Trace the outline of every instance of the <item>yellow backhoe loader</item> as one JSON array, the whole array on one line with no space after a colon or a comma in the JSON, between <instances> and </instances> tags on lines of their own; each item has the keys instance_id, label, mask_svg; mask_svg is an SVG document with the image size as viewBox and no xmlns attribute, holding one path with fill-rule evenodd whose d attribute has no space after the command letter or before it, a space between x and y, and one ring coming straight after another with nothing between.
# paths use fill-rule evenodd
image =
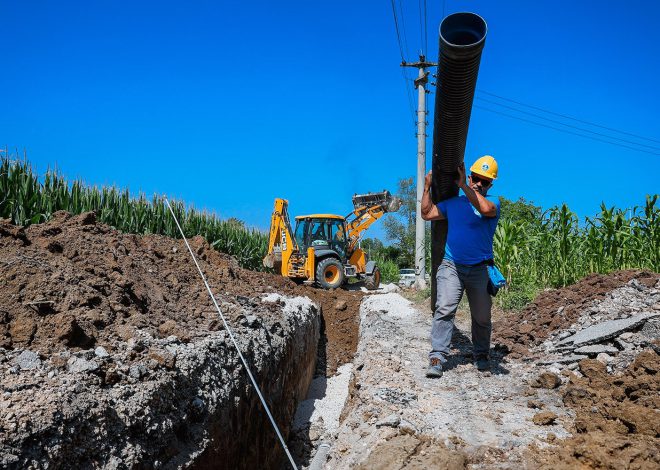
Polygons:
<instances>
[{"instance_id":1,"label":"yellow backhoe loader","mask_svg":"<svg viewBox=\"0 0 660 470\"><path fill-rule=\"evenodd\" d=\"M298 282L310 281L325 289L338 288L350 278L364 279L365 287L372 290L377 289L380 283L380 271L374 261L368 260L365 252L358 246L361 236L372 224L386 213L398 211L402 200L392 196L387 190L379 193L356 195L352 198L354 209L347 217L331 214L315 214L296 217L296 229L292 230L288 213L288 200L277 198L272 216L270 230L268 252L263 261L264 266L272 268L277 272Z\"/></svg>"}]
</instances>

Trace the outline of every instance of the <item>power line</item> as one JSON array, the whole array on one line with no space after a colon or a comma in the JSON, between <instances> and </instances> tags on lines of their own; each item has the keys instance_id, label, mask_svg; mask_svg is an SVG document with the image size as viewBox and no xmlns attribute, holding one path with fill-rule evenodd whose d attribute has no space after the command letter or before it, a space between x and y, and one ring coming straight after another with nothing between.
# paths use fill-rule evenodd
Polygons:
<instances>
[{"instance_id":1,"label":"power line","mask_svg":"<svg viewBox=\"0 0 660 470\"><path fill-rule=\"evenodd\" d=\"M391 0L392 11L393 13L396 33L402 62L405 62L404 53L402 45L400 33L398 23L396 11L395 4L394 0Z\"/></svg>"},{"instance_id":2,"label":"power line","mask_svg":"<svg viewBox=\"0 0 660 470\"><path fill-rule=\"evenodd\" d=\"M406 90L407 97L413 125L416 123L414 107L413 100L412 92L411 88L407 82L412 80L407 77L404 69L402 67L401 72L404 82L404 86Z\"/></svg>"},{"instance_id":3,"label":"power line","mask_svg":"<svg viewBox=\"0 0 660 470\"><path fill-rule=\"evenodd\" d=\"M427 0L424 0L424 33L425 55L428 55L428 29L427 8Z\"/></svg>"},{"instance_id":4,"label":"power line","mask_svg":"<svg viewBox=\"0 0 660 470\"><path fill-rule=\"evenodd\" d=\"M422 4L422 0L418 0L419 13L420 31L420 49L422 50L422 54L426 54L423 48L424 44L424 28L423 21Z\"/></svg>"},{"instance_id":5,"label":"power line","mask_svg":"<svg viewBox=\"0 0 660 470\"><path fill-rule=\"evenodd\" d=\"M392 11L395 25L395 29L402 63L405 63L404 51L401 39L401 35L399 29L396 9L395 4L395 0L391 0ZM402 78L403 78L410 112L413 125L415 124L415 116L412 95L407 82L408 80L406 76L405 71L401 69Z\"/></svg>"},{"instance_id":6,"label":"power line","mask_svg":"<svg viewBox=\"0 0 660 470\"><path fill-rule=\"evenodd\" d=\"M609 127L598 124L588 121L580 119L567 115L555 112L536 106L528 104L508 98L480 89L479 92L485 94L523 106L567 119L593 126L627 135L641 139L658 143L660 143L660 140L650 138Z\"/></svg>"},{"instance_id":7,"label":"power line","mask_svg":"<svg viewBox=\"0 0 660 470\"><path fill-rule=\"evenodd\" d=\"M403 39L404 48L405 52L409 52L409 47L408 47L406 30L405 26L405 22L402 5L402 0L399 0L399 10L401 23L401 27Z\"/></svg>"},{"instance_id":8,"label":"power line","mask_svg":"<svg viewBox=\"0 0 660 470\"><path fill-rule=\"evenodd\" d=\"M627 145L621 144L590 136L573 132L569 130L556 127L540 123L513 115L488 108L480 105L474 104L473 106L480 109L493 113L539 126L574 135L585 138L594 140L616 146L654 155L660 155L660 153L653 152L637 148L631 147Z\"/></svg>"},{"instance_id":9,"label":"power line","mask_svg":"<svg viewBox=\"0 0 660 470\"><path fill-rule=\"evenodd\" d=\"M543 120L561 125L592 134L619 141L660 151L660 147L652 146L621 138L586 129L568 124L533 113L529 112L491 100L481 97L477 97L477 99L508 109Z\"/></svg>"}]
</instances>

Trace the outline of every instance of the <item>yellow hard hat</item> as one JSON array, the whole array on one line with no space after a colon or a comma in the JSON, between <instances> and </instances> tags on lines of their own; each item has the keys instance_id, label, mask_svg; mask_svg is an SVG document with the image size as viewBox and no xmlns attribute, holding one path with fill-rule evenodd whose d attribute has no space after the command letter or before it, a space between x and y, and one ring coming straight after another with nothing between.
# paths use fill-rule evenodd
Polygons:
<instances>
[{"instance_id":1,"label":"yellow hard hat","mask_svg":"<svg viewBox=\"0 0 660 470\"><path fill-rule=\"evenodd\" d=\"M497 178L498 170L498 165L496 161L492 156L488 155L484 155L478 159L473 164L470 169L471 172L484 177L494 180Z\"/></svg>"}]
</instances>

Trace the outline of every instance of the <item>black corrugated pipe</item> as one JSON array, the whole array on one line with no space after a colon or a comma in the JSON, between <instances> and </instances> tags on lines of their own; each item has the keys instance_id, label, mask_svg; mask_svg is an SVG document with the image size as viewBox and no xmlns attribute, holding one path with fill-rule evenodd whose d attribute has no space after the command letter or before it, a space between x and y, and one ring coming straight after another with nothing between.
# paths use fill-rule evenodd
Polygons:
<instances>
[{"instance_id":1,"label":"black corrugated pipe","mask_svg":"<svg viewBox=\"0 0 660 470\"><path fill-rule=\"evenodd\" d=\"M470 117L482 51L485 41L487 30L486 22L479 16L473 13L462 12L447 16L440 25L438 76L435 103L432 167L433 171L432 188L432 198L434 203L458 195L458 188L454 182L457 177L457 167L463 161ZM435 307L437 285L435 279L437 268L443 259L447 228L447 221L433 222L431 228L432 248L431 253L432 311Z\"/></svg>"}]
</instances>

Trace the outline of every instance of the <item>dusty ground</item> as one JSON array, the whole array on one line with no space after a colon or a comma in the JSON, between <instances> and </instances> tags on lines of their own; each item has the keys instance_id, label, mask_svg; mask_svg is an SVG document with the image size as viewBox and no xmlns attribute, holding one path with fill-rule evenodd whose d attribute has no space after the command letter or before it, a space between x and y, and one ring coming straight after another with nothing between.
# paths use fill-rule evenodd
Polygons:
<instances>
[{"instance_id":1,"label":"dusty ground","mask_svg":"<svg viewBox=\"0 0 660 470\"><path fill-rule=\"evenodd\" d=\"M268 423L182 241L154 235L142 237L120 233L95 221L93 213L73 217L59 212L50 222L25 229L0 221L0 372L2 387L0 419L1 465L20 468L30 461L35 468L66 461L72 449L83 461L69 460L85 467L91 460L109 468L119 468L139 461L148 466L178 467L205 460L201 452L214 444L228 450L232 441L244 441L243 461L269 465L279 450ZM202 238L190 240L220 305L238 335L244 352L274 403L279 403L276 415L286 433L297 405L313 375L318 342L326 353L317 366L316 374L333 373L339 365L351 360L357 341L357 311L363 294L344 291L327 292L295 284L279 276L243 270L230 258L214 251ZM322 308L325 325L318 322L318 307ZM231 403L243 417L232 417ZM224 428L213 428L213 423L228 423ZM280 296L274 301L267 301L274 293Z\"/></svg>"},{"instance_id":2,"label":"dusty ground","mask_svg":"<svg viewBox=\"0 0 660 470\"><path fill-rule=\"evenodd\" d=\"M653 316L660 308L660 276L652 273L627 271L607 276L592 276L567 289L545 292L526 312L498 316L495 338L506 337L513 348L494 348L492 372L480 373L470 364L469 318L467 311L459 311L448 369L440 380L427 379L425 375L430 319L427 305L414 305L395 293L365 298L361 311L361 333L350 394L339 431L331 437L315 431L314 436L333 444L325 468L382 468L657 468L660 464L658 345L660 320ZM608 354L599 354L597 360L555 349L560 340L593 327L641 315L647 320L601 340L589 347L614 349Z\"/></svg>"}]
</instances>

